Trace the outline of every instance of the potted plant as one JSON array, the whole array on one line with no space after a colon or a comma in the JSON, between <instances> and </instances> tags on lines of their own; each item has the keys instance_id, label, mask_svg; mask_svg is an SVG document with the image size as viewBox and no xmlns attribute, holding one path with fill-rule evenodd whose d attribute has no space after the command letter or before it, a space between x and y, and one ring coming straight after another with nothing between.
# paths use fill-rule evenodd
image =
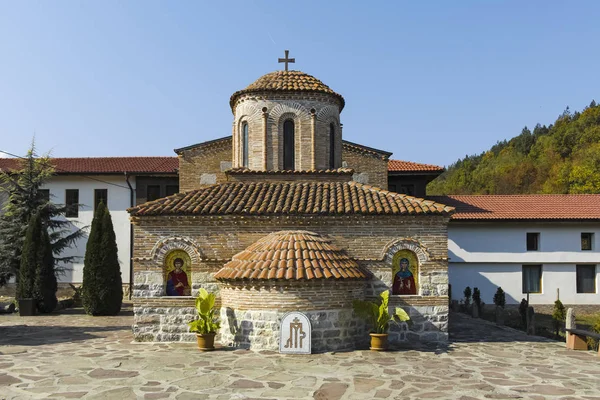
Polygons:
<instances>
[{"instance_id":1,"label":"potted plant","mask_svg":"<svg viewBox=\"0 0 600 400\"><path fill-rule=\"evenodd\" d=\"M215 310L214 308L216 297L214 293L209 293L203 288L201 288L195 301L195 305L199 318L188 323L191 332L196 333L197 337L198 346L200 350L205 351L214 350L214 340L216 332L220 327L220 324L217 317L214 316Z\"/></svg>"},{"instance_id":2,"label":"potted plant","mask_svg":"<svg viewBox=\"0 0 600 400\"><path fill-rule=\"evenodd\" d=\"M380 294L380 302L378 303L368 301L356 300L353 301L353 307L355 312L358 316L366 318L374 330L370 333L371 339L371 350L380 351L387 349L388 330L390 322L405 322L410 320L408 314L402 308L397 307L392 315L389 314L388 306L389 296L389 291L385 291Z\"/></svg>"}]
</instances>

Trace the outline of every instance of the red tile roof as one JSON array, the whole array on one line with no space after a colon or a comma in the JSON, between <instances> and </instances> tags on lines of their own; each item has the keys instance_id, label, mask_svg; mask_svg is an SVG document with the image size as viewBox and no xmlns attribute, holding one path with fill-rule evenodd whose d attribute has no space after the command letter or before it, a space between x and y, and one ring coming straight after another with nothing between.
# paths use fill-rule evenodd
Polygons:
<instances>
[{"instance_id":1,"label":"red tile roof","mask_svg":"<svg viewBox=\"0 0 600 400\"><path fill-rule=\"evenodd\" d=\"M177 194L142 204L128 210L132 216L177 215L283 215L289 214L336 215L358 214L363 215L450 215L454 209L435 202L392 192L354 182L234 182L218 184L201 189Z\"/></svg>"},{"instance_id":2,"label":"red tile roof","mask_svg":"<svg viewBox=\"0 0 600 400\"><path fill-rule=\"evenodd\" d=\"M121 174L125 172L134 173L176 173L179 166L179 161L177 157L96 157L92 158L51 158L51 161L55 168L57 174ZM14 158L4 158L0 160L0 170L9 170L19 168L19 160Z\"/></svg>"},{"instance_id":3,"label":"red tile roof","mask_svg":"<svg viewBox=\"0 0 600 400\"><path fill-rule=\"evenodd\" d=\"M393 172L443 172L445 168L438 166L429 164L425 164L407 161L397 160L388 160L388 172Z\"/></svg>"},{"instance_id":4,"label":"red tile roof","mask_svg":"<svg viewBox=\"0 0 600 400\"><path fill-rule=\"evenodd\" d=\"M233 256L232 260L224 265L224 267L215 274L215 279L222 280L283 280L342 279L365 279L369 276L360 268L356 261L352 259L342 250L333 244L331 240L312 232L304 231L279 231L271 234L259 240L241 252Z\"/></svg>"},{"instance_id":5,"label":"red tile roof","mask_svg":"<svg viewBox=\"0 0 600 400\"><path fill-rule=\"evenodd\" d=\"M263 75L254 82L244 89L236 92L230 97L230 105L233 110L235 103L238 97L246 93L267 92L313 92L329 94L337 97L341 104L340 111L344 108L345 101L342 96L334 91L318 79L310 75L300 71L276 71Z\"/></svg>"},{"instance_id":6,"label":"red tile roof","mask_svg":"<svg viewBox=\"0 0 600 400\"><path fill-rule=\"evenodd\" d=\"M440 196L428 196L429 199L455 207L456 211L452 216L452 220L600 220L600 195L578 195L532 194L530 195L462 195Z\"/></svg>"}]
</instances>

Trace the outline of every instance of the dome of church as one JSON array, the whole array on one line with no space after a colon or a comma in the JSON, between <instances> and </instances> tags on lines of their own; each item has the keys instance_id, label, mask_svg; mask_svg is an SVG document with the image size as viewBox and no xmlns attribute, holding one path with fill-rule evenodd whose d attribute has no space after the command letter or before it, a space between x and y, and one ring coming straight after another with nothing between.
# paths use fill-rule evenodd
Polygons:
<instances>
[{"instance_id":1,"label":"dome of church","mask_svg":"<svg viewBox=\"0 0 600 400\"><path fill-rule=\"evenodd\" d=\"M250 93L263 92L310 92L327 94L332 95L340 101L340 111L344 108L345 102L343 97L334 91L318 79L310 75L300 71L276 71L264 75L244 89L236 92L230 97L230 105L233 110L235 102L239 96Z\"/></svg>"},{"instance_id":2,"label":"dome of church","mask_svg":"<svg viewBox=\"0 0 600 400\"><path fill-rule=\"evenodd\" d=\"M219 280L302 280L325 279L366 279L368 275L346 253L333 244L331 240L312 232L304 231L280 231L271 234L259 240L241 252L233 256L232 260L224 265L222 269L215 274L215 278Z\"/></svg>"}]
</instances>

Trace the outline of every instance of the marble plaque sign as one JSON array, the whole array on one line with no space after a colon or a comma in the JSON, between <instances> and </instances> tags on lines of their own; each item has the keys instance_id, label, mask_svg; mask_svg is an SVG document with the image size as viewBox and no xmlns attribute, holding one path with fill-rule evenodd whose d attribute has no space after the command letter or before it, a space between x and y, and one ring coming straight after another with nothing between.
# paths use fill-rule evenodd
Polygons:
<instances>
[{"instance_id":1,"label":"marble plaque sign","mask_svg":"<svg viewBox=\"0 0 600 400\"><path fill-rule=\"evenodd\" d=\"M291 354L311 354L311 325L307 316L300 312L289 312L283 316L281 323L280 338L280 353Z\"/></svg>"}]
</instances>

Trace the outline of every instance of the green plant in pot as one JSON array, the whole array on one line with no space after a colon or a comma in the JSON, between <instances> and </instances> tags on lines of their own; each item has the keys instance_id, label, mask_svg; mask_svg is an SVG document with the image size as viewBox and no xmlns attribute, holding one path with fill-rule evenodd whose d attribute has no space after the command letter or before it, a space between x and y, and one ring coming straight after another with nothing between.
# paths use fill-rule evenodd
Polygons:
<instances>
[{"instance_id":1,"label":"green plant in pot","mask_svg":"<svg viewBox=\"0 0 600 400\"><path fill-rule=\"evenodd\" d=\"M220 327L220 323L218 319L215 315L215 310L214 308L216 297L214 293L209 293L203 288L201 288L195 301L195 305L199 318L188 323L191 332L196 332L199 349L205 351L214 350L214 340L216 332Z\"/></svg>"},{"instance_id":2,"label":"green plant in pot","mask_svg":"<svg viewBox=\"0 0 600 400\"><path fill-rule=\"evenodd\" d=\"M370 334L371 338L371 350L380 351L387 349L388 332L390 323L406 322L411 319L406 312L400 307L396 307L390 316L388 305L389 299L389 291L385 291L380 294L380 301L377 303L369 301L353 300L353 306L355 313L359 316L367 319L373 330Z\"/></svg>"}]
</instances>

